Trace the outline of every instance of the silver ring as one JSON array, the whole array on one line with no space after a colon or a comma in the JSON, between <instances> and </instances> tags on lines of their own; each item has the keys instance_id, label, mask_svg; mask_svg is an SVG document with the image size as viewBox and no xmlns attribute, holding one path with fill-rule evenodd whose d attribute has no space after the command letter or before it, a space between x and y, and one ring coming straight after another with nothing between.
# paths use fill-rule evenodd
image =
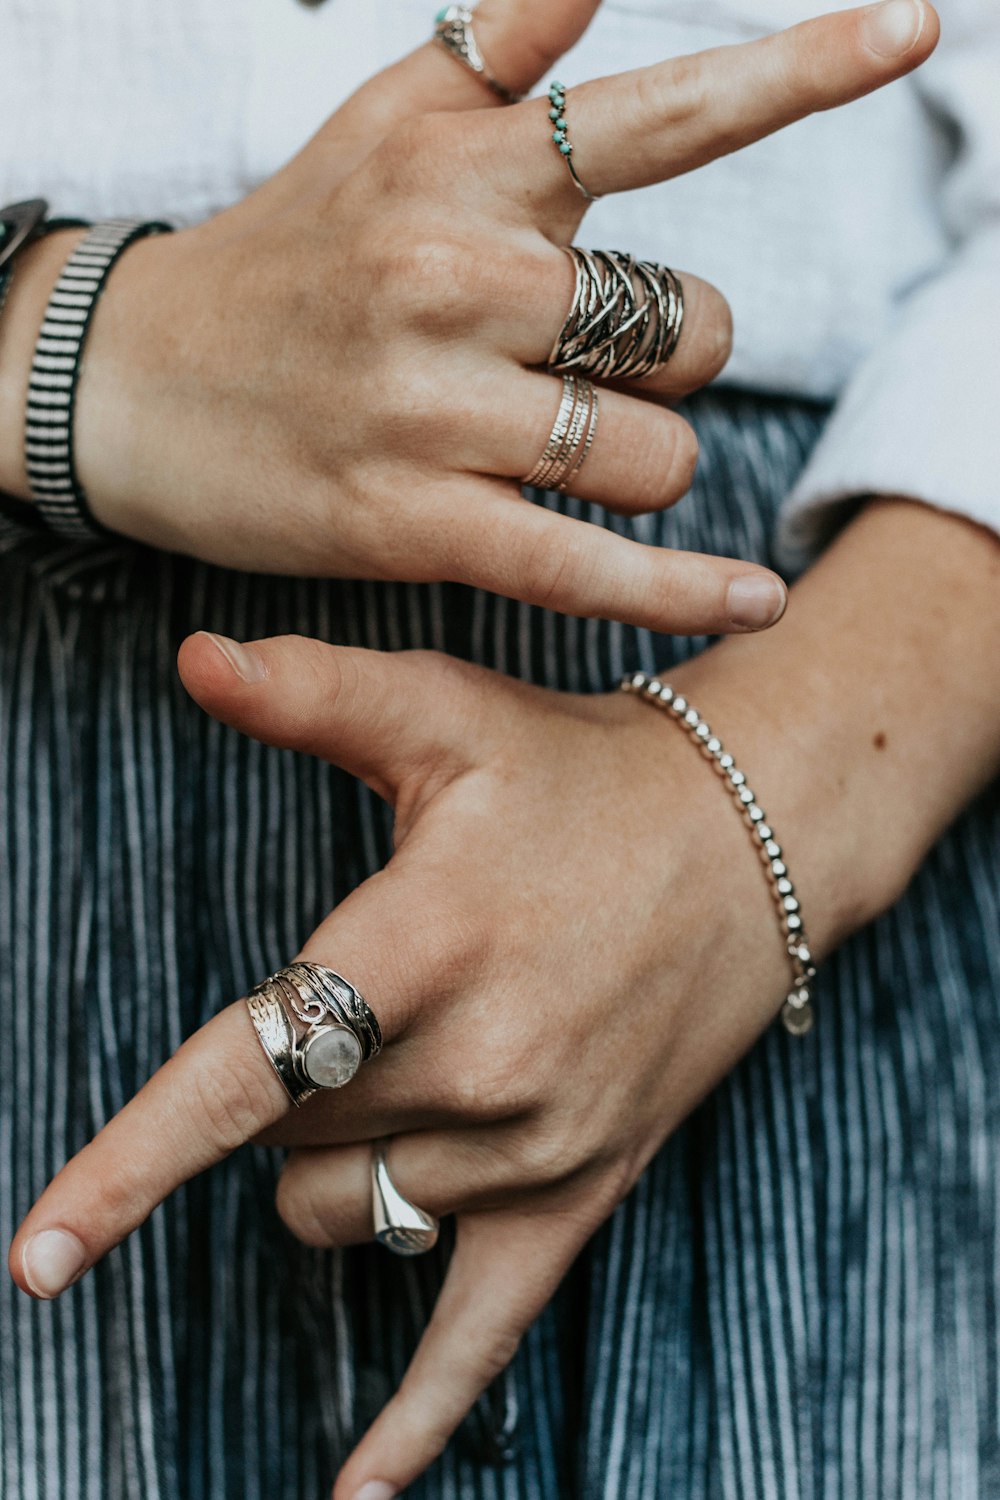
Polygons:
<instances>
[{"instance_id":1,"label":"silver ring","mask_svg":"<svg viewBox=\"0 0 1000 1500\"><path fill-rule=\"evenodd\" d=\"M285 967L253 988L245 1000L262 1048L294 1105L301 1105L318 1090L341 1088L353 1078L362 1063L377 1055L382 1047L382 1033L377 1019L357 989L337 972L318 964L299 962Z\"/></svg>"},{"instance_id":2,"label":"silver ring","mask_svg":"<svg viewBox=\"0 0 1000 1500\"><path fill-rule=\"evenodd\" d=\"M387 1164L388 1138L373 1143L371 1163L374 1233L375 1240L397 1255L413 1256L429 1252L437 1242L440 1228L439 1220L413 1204L401 1194L392 1179Z\"/></svg>"},{"instance_id":3,"label":"silver ring","mask_svg":"<svg viewBox=\"0 0 1000 1500\"><path fill-rule=\"evenodd\" d=\"M682 283L671 269L653 262L641 261L621 252L563 247L575 267L576 281L570 310L553 346L548 363L553 372L577 371L599 379L636 379L650 376L663 368L675 352L683 324L684 302Z\"/></svg>"},{"instance_id":4,"label":"silver ring","mask_svg":"<svg viewBox=\"0 0 1000 1500\"><path fill-rule=\"evenodd\" d=\"M485 64L473 31L473 11L469 7L454 4L443 7L435 16L434 39L462 64L475 74L504 102L510 104L518 102L524 96L516 94L499 83L490 73Z\"/></svg>"},{"instance_id":5,"label":"silver ring","mask_svg":"<svg viewBox=\"0 0 1000 1500\"><path fill-rule=\"evenodd\" d=\"M564 378L562 399L546 446L538 462L521 483L529 487L565 491L582 467L593 445L599 413L599 395L592 382L567 374Z\"/></svg>"}]
</instances>

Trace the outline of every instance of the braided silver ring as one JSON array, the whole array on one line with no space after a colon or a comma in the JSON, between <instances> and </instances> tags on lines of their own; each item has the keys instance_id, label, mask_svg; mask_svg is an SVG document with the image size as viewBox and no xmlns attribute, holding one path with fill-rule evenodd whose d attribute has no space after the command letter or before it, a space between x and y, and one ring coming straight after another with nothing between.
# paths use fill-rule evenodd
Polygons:
<instances>
[{"instance_id":1,"label":"braided silver ring","mask_svg":"<svg viewBox=\"0 0 1000 1500\"><path fill-rule=\"evenodd\" d=\"M548 363L553 372L575 371L599 379L638 379L655 374L671 359L680 337L684 313L683 289L677 276L670 268L620 252L563 247L575 268L576 279L571 308L553 346Z\"/></svg>"},{"instance_id":2,"label":"braided silver ring","mask_svg":"<svg viewBox=\"0 0 1000 1500\"><path fill-rule=\"evenodd\" d=\"M320 1089L337 1089L351 1081L361 1065L382 1050L382 1033L376 1017L359 992L347 979L322 965L300 962L287 966L253 988L245 1000L261 1046L294 1105L301 1105Z\"/></svg>"},{"instance_id":3,"label":"braided silver ring","mask_svg":"<svg viewBox=\"0 0 1000 1500\"><path fill-rule=\"evenodd\" d=\"M404 1197L394 1183L387 1165L388 1139L373 1142L371 1165L371 1174L373 1201L374 1235L376 1241L397 1255L410 1256L422 1254L432 1249L438 1240L440 1227L438 1219L421 1209Z\"/></svg>"}]
</instances>

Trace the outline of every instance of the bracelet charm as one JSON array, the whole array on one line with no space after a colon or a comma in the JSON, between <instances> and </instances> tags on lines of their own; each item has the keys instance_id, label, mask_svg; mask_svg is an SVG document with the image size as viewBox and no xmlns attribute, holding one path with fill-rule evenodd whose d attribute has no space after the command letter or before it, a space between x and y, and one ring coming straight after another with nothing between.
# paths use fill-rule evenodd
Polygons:
<instances>
[{"instance_id":1,"label":"bracelet charm","mask_svg":"<svg viewBox=\"0 0 1000 1500\"><path fill-rule=\"evenodd\" d=\"M660 679L638 672L622 678L621 689L637 695L670 715L698 747L724 781L727 789L754 838L774 900L792 971L792 985L782 1006L781 1021L791 1035L802 1036L810 1030L814 1020L811 985L816 973L797 897L783 857L783 851L745 776L696 708Z\"/></svg>"}]
</instances>

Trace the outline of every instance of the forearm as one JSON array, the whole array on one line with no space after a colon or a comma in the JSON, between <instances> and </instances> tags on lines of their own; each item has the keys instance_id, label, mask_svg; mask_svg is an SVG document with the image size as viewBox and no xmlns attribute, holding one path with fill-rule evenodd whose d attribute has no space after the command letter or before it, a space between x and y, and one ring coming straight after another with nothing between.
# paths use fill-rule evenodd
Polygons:
<instances>
[{"instance_id":1,"label":"forearm","mask_svg":"<svg viewBox=\"0 0 1000 1500\"><path fill-rule=\"evenodd\" d=\"M794 589L785 620L762 637L730 638L672 674L712 723L747 772L786 849L815 948L824 952L894 901L942 831L1000 769L1000 545L992 534L961 519L904 501L880 500L866 507Z\"/></svg>"}]
</instances>

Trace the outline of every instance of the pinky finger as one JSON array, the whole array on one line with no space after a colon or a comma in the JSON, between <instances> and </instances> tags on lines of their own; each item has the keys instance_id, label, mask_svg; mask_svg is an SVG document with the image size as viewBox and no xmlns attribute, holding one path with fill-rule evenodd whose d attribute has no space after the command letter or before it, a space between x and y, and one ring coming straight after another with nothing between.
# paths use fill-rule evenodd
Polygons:
<instances>
[{"instance_id":1,"label":"pinky finger","mask_svg":"<svg viewBox=\"0 0 1000 1500\"><path fill-rule=\"evenodd\" d=\"M491 1381L510 1363L525 1332L545 1308L594 1226L577 1214L553 1213L551 1201L547 1210L506 1209L460 1216L455 1250L435 1310L400 1387L342 1468L333 1492L333 1500L393 1500L437 1458L466 1414Z\"/></svg>"},{"instance_id":2,"label":"pinky finger","mask_svg":"<svg viewBox=\"0 0 1000 1500\"><path fill-rule=\"evenodd\" d=\"M530 502L513 498L512 491L498 485L491 492L480 490L475 505L450 505L435 533L440 540L436 564L440 576L573 616L603 618L663 633L682 635L724 634L765 628L780 619L788 600L784 582L768 569L743 561L640 544L597 526L552 512Z\"/></svg>"}]
</instances>

